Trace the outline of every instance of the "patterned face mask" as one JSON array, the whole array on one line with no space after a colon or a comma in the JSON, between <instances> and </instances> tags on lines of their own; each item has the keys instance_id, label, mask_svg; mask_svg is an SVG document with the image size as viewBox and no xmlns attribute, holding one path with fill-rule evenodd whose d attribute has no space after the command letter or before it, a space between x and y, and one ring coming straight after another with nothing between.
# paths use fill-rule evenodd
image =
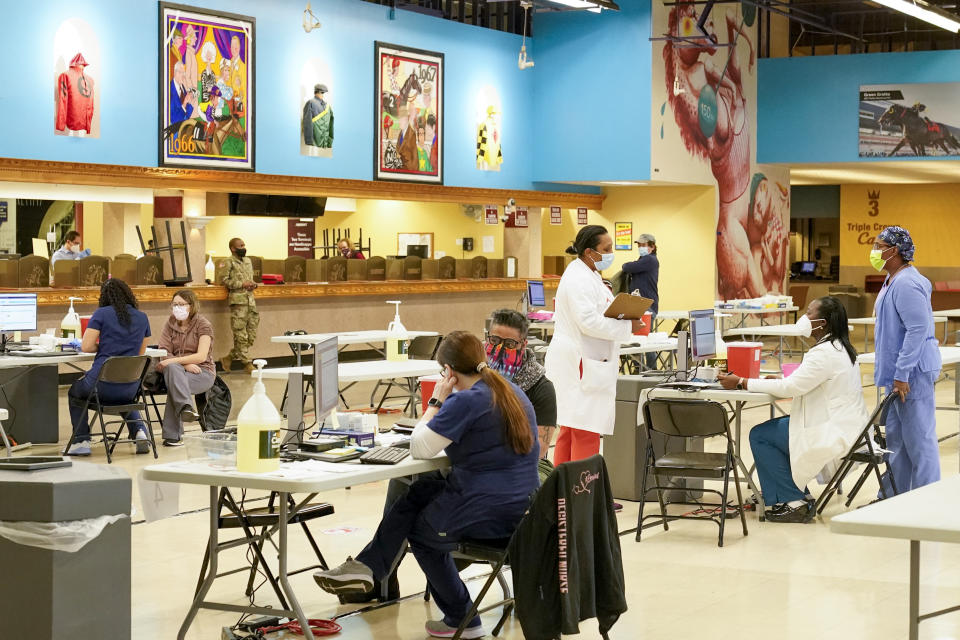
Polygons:
<instances>
[{"instance_id":1,"label":"patterned face mask","mask_svg":"<svg viewBox=\"0 0 960 640\"><path fill-rule=\"evenodd\" d=\"M523 364L524 352L522 348L508 349L502 344L496 345L492 345L488 342L486 345L486 354L488 366L509 380L512 380Z\"/></svg>"}]
</instances>

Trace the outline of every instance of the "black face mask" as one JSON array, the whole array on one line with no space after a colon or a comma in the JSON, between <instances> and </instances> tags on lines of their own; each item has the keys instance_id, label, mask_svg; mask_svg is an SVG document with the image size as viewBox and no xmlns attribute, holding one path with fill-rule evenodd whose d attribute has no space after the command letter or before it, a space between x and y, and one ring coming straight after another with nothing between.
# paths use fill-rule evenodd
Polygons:
<instances>
[{"instance_id":1,"label":"black face mask","mask_svg":"<svg viewBox=\"0 0 960 640\"><path fill-rule=\"evenodd\" d=\"M237 257L242 260L246 255L246 249L244 248L239 248L241 249L236 249L234 252Z\"/></svg>"}]
</instances>

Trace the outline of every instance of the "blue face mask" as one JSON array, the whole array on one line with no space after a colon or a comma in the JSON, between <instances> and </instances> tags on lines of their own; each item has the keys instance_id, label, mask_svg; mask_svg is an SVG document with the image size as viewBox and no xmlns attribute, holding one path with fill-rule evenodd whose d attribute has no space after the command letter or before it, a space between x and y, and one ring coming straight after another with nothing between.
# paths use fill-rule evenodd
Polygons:
<instances>
[{"instance_id":1,"label":"blue face mask","mask_svg":"<svg viewBox=\"0 0 960 640\"><path fill-rule=\"evenodd\" d=\"M640 246L638 250L639 254L641 257L649 255L649 248L646 246Z\"/></svg>"},{"instance_id":2,"label":"blue face mask","mask_svg":"<svg viewBox=\"0 0 960 640\"><path fill-rule=\"evenodd\" d=\"M608 254L599 254L603 257L598 261L594 261L594 266L598 271L602 271L612 266L615 258L615 253L610 253Z\"/></svg>"}]
</instances>

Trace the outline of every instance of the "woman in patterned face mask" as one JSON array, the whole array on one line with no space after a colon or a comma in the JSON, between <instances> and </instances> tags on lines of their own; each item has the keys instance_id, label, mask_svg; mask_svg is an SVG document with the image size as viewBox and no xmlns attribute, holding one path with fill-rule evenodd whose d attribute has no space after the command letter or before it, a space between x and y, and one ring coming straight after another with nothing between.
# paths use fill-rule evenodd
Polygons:
<instances>
[{"instance_id":1,"label":"woman in patterned face mask","mask_svg":"<svg viewBox=\"0 0 960 640\"><path fill-rule=\"evenodd\" d=\"M552 382L546 377L544 368L527 345L528 319L518 311L507 309L500 309L493 312L485 343L487 362L490 367L521 388L533 405L537 419L541 456L547 458L556 427L556 395Z\"/></svg>"}]
</instances>

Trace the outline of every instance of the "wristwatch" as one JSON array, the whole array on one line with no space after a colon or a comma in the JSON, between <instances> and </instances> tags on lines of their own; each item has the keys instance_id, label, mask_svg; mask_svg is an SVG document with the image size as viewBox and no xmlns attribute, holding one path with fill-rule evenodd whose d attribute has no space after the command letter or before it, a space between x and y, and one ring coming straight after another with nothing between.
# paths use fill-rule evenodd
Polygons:
<instances>
[{"instance_id":1,"label":"wristwatch","mask_svg":"<svg viewBox=\"0 0 960 640\"><path fill-rule=\"evenodd\" d=\"M742 378L738 378L738 382L736 386L737 391L738 390L744 390L745 388L744 379Z\"/></svg>"},{"instance_id":2,"label":"wristwatch","mask_svg":"<svg viewBox=\"0 0 960 640\"><path fill-rule=\"evenodd\" d=\"M427 404L430 408L431 407L441 408L443 404L440 400L435 397L431 397Z\"/></svg>"}]
</instances>

